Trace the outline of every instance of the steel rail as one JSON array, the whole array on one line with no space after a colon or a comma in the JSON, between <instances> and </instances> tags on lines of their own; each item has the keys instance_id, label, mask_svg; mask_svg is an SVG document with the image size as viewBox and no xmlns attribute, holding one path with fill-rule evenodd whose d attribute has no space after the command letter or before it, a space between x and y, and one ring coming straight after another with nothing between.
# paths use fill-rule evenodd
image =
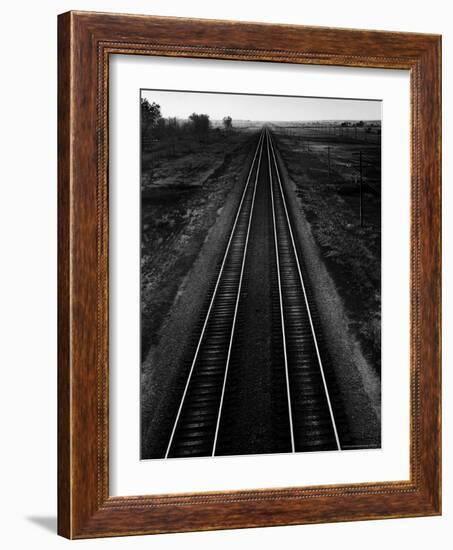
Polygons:
<instances>
[{"instance_id":1,"label":"steel rail","mask_svg":"<svg viewBox=\"0 0 453 550\"><path fill-rule=\"evenodd\" d=\"M209 305L202 329L191 365L186 383L174 423L164 458L168 458L173 442L175 434L188 390L196 363L201 345L203 340L217 292L231 244L247 191L249 186L250 180L258 153L258 151L262 152L262 146L264 139L264 131L262 131L255 151L241 198L236 214L232 229L229 238L215 286ZM259 171L259 163L258 165L257 174ZM250 211L253 212L253 205ZM255 191L256 189L256 179L255 181Z\"/></svg>"},{"instance_id":2,"label":"steel rail","mask_svg":"<svg viewBox=\"0 0 453 550\"><path fill-rule=\"evenodd\" d=\"M257 166L257 169L255 177L254 188L247 229L245 245L241 267L239 282L231 331L227 357L225 371L219 408L213 444L212 456L215 456L215 454L222 412L225 391L228 373L236 322L237 315L242 285L243 276L247 252L251 224L253 216L257 184L259 177L263 148L264 136L264 132L263 131L263 138L261 145Z\"/></svg>"},{"instance_id":3,"label":"steel rail","mask_svg":"<svg viewBox=\"0 0 453 550\"><path fill-rule=\"evenodd\" d=\"M306 291L306 288L300 265L297 249L294 238L282 185L278 166L271 137L269 131L267 134L271 150L276 173L285 213L297 266L305 303L308 315L312 335L317 357L317 360L320 371L328 407L333 430L337 447L338 450L342 450L337 428L327 384L318 344Z\"/></svg>"},{"instance_id":4,"label":"steel rail","mask_svg":"<svg viewBox=\"0 0 453 550\"><path fill-rule=\"evenodd\" d=\"M276 224L275 208L273 184L270 153L268 132L266 130L266 138L268 158L269 181L270 185L272 210L273 226L275 249L275 254L277 269L277 274L279 298L282 336L283 349L285 369L286 386L288 406L288 410L291 441L291 452L295 453L295 444L291 398L288 364L288 360L286 340L284 315L283 308L283 301L281 283L281 279L279 255L279 247Z\"/></svg>"}]
</instances>

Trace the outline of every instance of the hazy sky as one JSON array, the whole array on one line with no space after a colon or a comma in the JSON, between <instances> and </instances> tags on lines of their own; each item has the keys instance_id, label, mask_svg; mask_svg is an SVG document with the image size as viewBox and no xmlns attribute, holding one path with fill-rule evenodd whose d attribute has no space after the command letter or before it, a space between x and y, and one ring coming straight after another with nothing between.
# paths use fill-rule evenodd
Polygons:
<instances>
[{"instance_id":1,"label":"hazy sky","mask_svg":"<svg viewBox=\"0 0 453 550\"><path fill-rule=\"evenodd\" d=\"M293 121L316 120L381 120L381 101L320 98L296 97L210 93L169 91L149 90L142 90L142 97L160 104L163 117L171 117L186 118L193 112L208 114L212 120L221 119L229 114L233 119L238 119L262 121Z\"/></svg>"}]
</instances>

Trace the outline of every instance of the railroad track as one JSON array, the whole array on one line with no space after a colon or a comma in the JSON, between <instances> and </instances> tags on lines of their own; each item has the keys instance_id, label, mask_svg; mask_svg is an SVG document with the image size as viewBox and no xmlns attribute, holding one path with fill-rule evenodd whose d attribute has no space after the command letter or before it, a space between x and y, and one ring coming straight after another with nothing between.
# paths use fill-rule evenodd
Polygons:
<instances>
[{"instance_id":1,"label":"railroad track","mask_svg":"<svg viewBox=\"0 0 453 550\"><path fill-rule=\"evenodd\" d=\"M280 302L282 342L288 405L288 412L292 452L318 450L341 450L341 446L315 328L304 277L292 228L272 139L267 131L268 155L276 256Z\"/></svg>"},{"instance_id":2,"label":"railroad track","mask_svg":"<svg viewBox=\"0 0 453 550\"><path fill-rule=\"evenodd\" d=\"M228 454L228 438L235 437L228 428L235 409L224 402L230 384L230 393L235 391L239 374L229 372L237 367L232 358L235 344L240 345L237 337L239 305L244 294L243 285L250 231L254 213L255 198L265 184L270 191L275 260L273 268L275 305L279 313L271 323L272 341L276 342L273 365L276 380L281 381L281 403L278 421L278 437L284 440L282 452L325 450L342 450L310 305L310 299L299 258L272 138L266 127L260 135L217 278L203 322L166 449L165 458L180 457L213 456L217 454Z\"/></svg>"}]
</instances>

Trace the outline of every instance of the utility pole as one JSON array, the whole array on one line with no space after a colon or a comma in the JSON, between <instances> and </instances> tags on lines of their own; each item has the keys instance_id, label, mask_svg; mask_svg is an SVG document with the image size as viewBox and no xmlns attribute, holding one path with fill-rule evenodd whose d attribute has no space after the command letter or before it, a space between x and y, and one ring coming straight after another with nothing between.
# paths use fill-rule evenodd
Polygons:
<instances>
[{"instance_id":1,"label":"utility pole","mask_svg":"<svg viewBox=\"0 0 453 550\"><path fill-rule=\"evenodd\" d=\"M360 181L360 226L363 227L363 188L362 167L362 152L360 149L359 154L359 161Z\"/></svg>"},{"instance_id":2,"label":"utility pole","mask_svg":"<svg viewBox=\"0 0 453 550\"><path fill-rule=\"evenodd\" d=\"M328 159L328 172L329 182L331 179L331 168L330 151L330 146L327 147Z\"/></svg>"}]
</instances>

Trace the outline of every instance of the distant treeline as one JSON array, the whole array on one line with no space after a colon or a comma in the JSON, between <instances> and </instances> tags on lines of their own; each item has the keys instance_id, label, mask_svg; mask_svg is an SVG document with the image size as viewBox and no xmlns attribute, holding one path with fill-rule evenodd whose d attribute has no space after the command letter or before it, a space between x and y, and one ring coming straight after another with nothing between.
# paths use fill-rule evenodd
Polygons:
<instances>
[{"instance_id":1,"label":"distant treeline","mask_svg":"<svg viewBox=\"0 0 453 550\"><path fill-rule=\"evenodd\" d=\"M201 113L193 113L185 120L178 119L174 117L163 118L160 105L154 102L150 103L147 99L141 99L141 123L142 139L149 140L160 140L167 137L174 137L186 134L190 134L195 136L201 141L207 138L212 127L212 123L208 114ZM225 130L230 130L233 126L231 117L227 116L223 118L223 126Z\"/></svg>"}]
</instances>

